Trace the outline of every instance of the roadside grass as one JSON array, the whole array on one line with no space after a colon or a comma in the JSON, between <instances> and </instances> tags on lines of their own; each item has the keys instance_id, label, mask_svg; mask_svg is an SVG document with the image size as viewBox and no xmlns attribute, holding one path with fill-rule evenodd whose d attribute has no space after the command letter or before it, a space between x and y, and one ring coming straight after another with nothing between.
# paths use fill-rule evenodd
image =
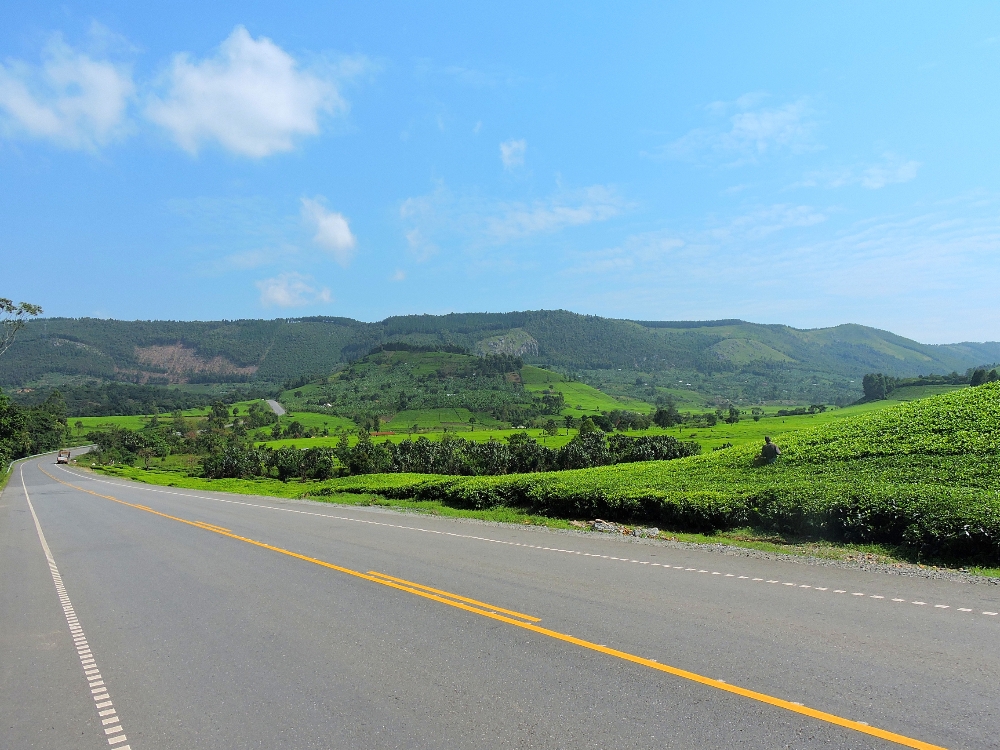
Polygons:
<instances>
[{"instance_id":1,"label":"roadside grass","mask_svg":"<svg viewBox=\"0 0 1000 750\"><path fill-rule=\"evenodd\" d=\"M1 495L10 479L13 474L13 466L9 472L8 470L8 466L0 466L0 472L5 472L0 477L0 493Z\"/></svg>"},{"instance_id":2,"label":"roadside grass","mask_svg":"<svg viewBox=\"0 0 1000 750\"><path fill-rule=\"evenodd\" d=\"M454 508L439 501L407 500L391 500L379 495L346 493L317 494L325 490L320 483L282 482L272 479L244 480L212 480L184 475L176 470L162 469L153 466L148 470L134 467L113 466L92 468L105 476L116 477L158 486L289 499L307 499L319 502L350 506L381 507L443 517L468 518L493 522L543 526L561 529L574 528L568 519L553 518L525 512L515 508L501 507L483 510L469 510Z\"/></svg>"},{"instance_id":3,"label":"roadside grass","mask_svg":"<svg viewBox=\"0 0 1000 750\"><path fill-rule=\"evenodd\" d=\"M313 501L355 507L375 507L440 517L473 519L490 522L537 526L555 529L581 531L580 522L594 519L571 519L526 512L520 509L504 506L478 510L452 507L439 500L392 499L376 494L331 493L319 483L282 482L275 480L210 480L178 473L191 466L187 461L177 461L162 468L155 464L150 470L132 467L93 467L101 474L157 486ZM745 528L711 533L696 533L666 529L660 532L658 539L699 545L724 546L774 553L839 561L877 563L887 565L917 564L930 568L955 569L987 577L1000 577L1000 569L979 566L963 567L947 560L923 559L906 546L840 543L819 539L797 538L763 530ZM614 536L599 532L587 532L603 537Z\"/></svg>"}]
</instances>

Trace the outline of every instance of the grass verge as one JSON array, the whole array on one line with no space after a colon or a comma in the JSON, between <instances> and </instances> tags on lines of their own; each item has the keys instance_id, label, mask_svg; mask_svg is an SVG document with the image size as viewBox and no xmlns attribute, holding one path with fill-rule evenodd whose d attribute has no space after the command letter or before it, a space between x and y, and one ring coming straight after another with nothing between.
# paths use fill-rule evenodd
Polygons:
<instances>
[{"instance_id":1,"label":"grass verge","mask_svg":"<svg viewBox=\"0 0 1000 750\"><path fill-rule=\"evenodd\" d=\"M115 466L111 467L94 467L95 471L106 475L159 486L315 501L354 507L378 507L440 517L465 518L491 522L538 526L555 529L580 530L579 521L527 512L521 509L500 506L484 509L466 509L453 507L440 500L391 499L381 495L331 492L320 483L281 482L276 480L212 480L184 475L176 471ZM796 538L762 530L746 528L710 533L696 533L674 530L661 531L659 539L700 545L725 546L775 553L840 561L889 565L917 564L929 568L955 569L981 576L1000 577L1000 568L978 567L963 567L944 560L923 560L912 548L891 545L838 543L820 539Z\"/></svg>"}]
</instances>

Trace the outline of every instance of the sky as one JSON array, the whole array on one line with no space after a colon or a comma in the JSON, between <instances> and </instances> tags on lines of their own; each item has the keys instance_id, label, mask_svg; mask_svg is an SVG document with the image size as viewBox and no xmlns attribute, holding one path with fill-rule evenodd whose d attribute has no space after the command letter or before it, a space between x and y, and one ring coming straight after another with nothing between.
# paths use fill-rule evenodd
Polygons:
<instances>
[{"instance_id":1,"label":"sky","mask_svg":"<svg viewBox=\"0 0 1000 750\"><path fill-rule=\"evenodd\" d=\"M740 319L808 328L860 322L929 343L1000 340L1000 3L586 3L60 3L6 0L0 32L0 296L42 304L46 315L132 319L232 319L332 315L371 321L398 314L554 309L640 320Z\"/></svg>"}]
</instances>

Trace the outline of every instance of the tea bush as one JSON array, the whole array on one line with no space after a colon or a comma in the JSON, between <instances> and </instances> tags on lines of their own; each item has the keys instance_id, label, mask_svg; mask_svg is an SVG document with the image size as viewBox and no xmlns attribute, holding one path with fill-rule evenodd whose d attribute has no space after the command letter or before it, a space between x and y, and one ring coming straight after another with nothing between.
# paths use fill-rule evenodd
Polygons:
<instances>
[{"instance_id":1,"label":"tea bush","mask_svg":"<svg viewBox=\"0 0 1000 750\"><path fill-rule=\"evenodd\" d=\"M1000 383L992 383L853 417L812 430L791 433L779 442L783 454L775 464L763 465L757 460L759 446L743 446L670 461L651 461L556 472L469 477L419 474L370 475L334 480L327 485L333 491L374 493L393 498L434 499L462 508L484 508L505 505L551 515L603 517L626 521L656 522L668 527L707 531L748 526L833 540L904 544L931 554L1000 562Z\"/></svg>"}]
</instances>

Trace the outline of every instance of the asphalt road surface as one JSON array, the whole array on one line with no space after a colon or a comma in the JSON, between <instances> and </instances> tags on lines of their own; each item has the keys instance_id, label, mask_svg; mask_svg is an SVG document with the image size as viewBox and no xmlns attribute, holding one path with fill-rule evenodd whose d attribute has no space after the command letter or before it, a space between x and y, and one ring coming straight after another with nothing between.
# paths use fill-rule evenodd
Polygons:
<instances>
[{"instance_id":1,"label":"asphalt road surface","mask_svg":"<svg viewBox=\"0 0 1000 750\"><path fill-rule=\"evenodd\" d=\"M59 466L50 455L17 465L0 503L0 748L254 749L259 748L995 748L1000 746L1000 615L1000 588L733 556L589 534L560 533L342 506L146 486L108 479Z\"/></svg>"}]
</instances>

